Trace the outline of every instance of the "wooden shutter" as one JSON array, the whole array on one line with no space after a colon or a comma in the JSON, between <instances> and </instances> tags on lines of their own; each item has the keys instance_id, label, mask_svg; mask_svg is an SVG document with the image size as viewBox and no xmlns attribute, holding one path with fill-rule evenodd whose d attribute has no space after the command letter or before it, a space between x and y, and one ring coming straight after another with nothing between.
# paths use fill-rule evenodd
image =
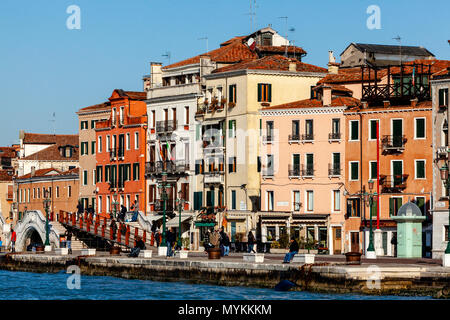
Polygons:
<instances>
[{"instance_id":1,"label":"wooden shutter","mask_svg":"<svg viewBox=\"0 0 450 320\"><path fill-rule=\"evenodd\" d=\"M394 215L394 198L390 198L389 201L389 215L392 216Z\"/></svg>"},{"instance_id":2,"label":"wooden shutter","mask_svg":"<svg viewBox=\"0 0 450 320\"><path fill-rule=\"evenodd\" d=\"M269 84L267 85L268 89L268 95L267 99L268 97L267 101L270 102L271 102L272 94L272 89L271 91L272 87L271 84Z\"/></svg>"},{"instance_id":3,"label":"wooden shutter","mask_svg":"<svg viewBox=\"0 0 450 320\"><path fill-rule=\"evenodd\" d=\"M258 102L261 102L262 100L262 84L258 84Z\"/></svg>"}]
</instances>

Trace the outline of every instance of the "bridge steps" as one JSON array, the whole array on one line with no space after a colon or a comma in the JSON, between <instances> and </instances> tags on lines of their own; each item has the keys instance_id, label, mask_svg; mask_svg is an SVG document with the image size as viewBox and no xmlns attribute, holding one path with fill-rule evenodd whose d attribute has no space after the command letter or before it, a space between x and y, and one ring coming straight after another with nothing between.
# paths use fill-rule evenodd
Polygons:
<instances>
[{"instance_id":1,"label":"bridge steps","mask_svg":"<svg viewBox=\"0 0 450 320\"><path fill-rule=\"evenodd\" d=\"M85 244L80 240L73 234L72 235L72 239L71 246L72 250L80 250L84 248L87 248L87 245ZM65 233L67 229L60 223L57 221L52 221L51 224L53 228L61 234L61 235Z\"/></svg>"}]
</instances>

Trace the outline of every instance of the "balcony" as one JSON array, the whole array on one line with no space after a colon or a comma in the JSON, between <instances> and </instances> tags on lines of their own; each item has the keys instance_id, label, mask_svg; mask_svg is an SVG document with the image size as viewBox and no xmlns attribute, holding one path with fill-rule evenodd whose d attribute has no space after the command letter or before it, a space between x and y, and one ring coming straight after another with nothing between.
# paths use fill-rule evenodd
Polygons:
<instances>
[{"instance_id":1,"label":"balcony","mask_svg":"<svg viewBox=\"0 0 450 320\"><path fill-rule=\"evenodd\" d=\"M302 134L301 136L301 140L303 143L307 143L315 141L314 140L314 135L312 134Z\"/></svg>"},{"instance_id":2,"label":"balcony","mask_svg":"<svg viewBox=\"0 0 450 320\"><path fill-rule=\"evenodd\" d=\"M329 133L329 137L328 138L329 142L337 142L341 141L341 133L339 132L332 132L334 133Z\"/></svg>"},{"instance_id":3,"label":"balcony","mask_svg":"<svg viewBox=\"0 0 450 320\"><path fill-rule=\"evenodd\" d=\"M6 200L9 201L13 201L13 193L9 192L7 193L6 194Z\"/></svg>"},{"instance_id":4,"label":"balcony","mask_svg":"<svg viewBox=\"0 0 450 320\"><path fill-rule=\"evenodd\" d=\"M267 144L271 144L274 140L274 137L271 135L265 135L267 136L262 136L263 143Z\"/></svg>"},{"instance_id":5,"label":"balcony","mask_svg":"<svg viewBox=\"0 0 450 320\"><path fill-rule=\"evenodd\" d=\"M161 134L169 134L176 130L177 128L177 121L171 120L167 120L169 121L157 121L156 124L156 133Z\"/></svg>"},{"instance_id":6,"label":"balcony","mask_svg":"<svg viewBox=\"0 0 450 320\"><path fill-rule=\"evenodd\" d=\"M288 177L291 178L300 178L301 176L301 170L299 165L289 165L288 168Z\"/></svg>"},{"instance_id":7,"label":"balcony","mask_svg":"<svg viewBox=\"0 0 450 320\"><path fill-rule=\"evenodd\" d=\"M163 200L157 199L154 204L154 211L157 212L163 212L164 208L164 202ZM166 212L170 212L174 211L174 207L173 203L174 203L173 199L168 199L166 202Z\"/></svg>"},{"instance_id":8,"label":"balcony","mask_svg":"<svg viewBox=\"0 0 450 320\"><path fill-rule=\"evenodd\" d=\"M384 135L381 140L383 152L387 153L388 152L403 152L405 145L407 141L406 137L404 135L400 136L388 135Z\"/></svg>"},{"instance_id":9,"label":"balcony","mask_svg":"<svg viewBox=\"0 0 450 320\"><path fill-rule=\"evenodd\" d=\"M300 134L292 134L290 135L289 136L289 143L299 143L301 141L300 136Z\"/></svg>"},{"instance_id":10,"label":"balcony","mask_svg":"<svg viewBox=\"0 0 450 320\"><path fill-rule=\"evenodd\" d=\"M167 160L169 161L162 161L146 162L145 171L145 176L157 175L161 175L164 171L170 174L185 174L189 169L189 163L184 160L173 161Z\"/></svg>"},{"instance_id":11,"label":"balcony","mask_svg":"<svg viewBox=\"0 0 450 320\"><path fill-rule=\"evenodd\" d=\"M406 188L407 186L407 179L409 175L407 174L402 174L400 175L380 175L380 185L382 188L382 192L400 192Z\"/></svg>"},{"instance_id":12,"label":"balcony","mask_svg":"<svg viewBox=\"0 0 450 320\"><path fill-rule=\"evenodd\" d=\"M261 173L262 173L262 177L265 178L273 178L274 176L274 169L272 168L262 168Z\"/></svg>"},{"instance_id":13,"label":"balcony","mask_svg":"<svg viewBox=\"0 0 450 320\"><path fill-rule=\"evenodd\" d=\"M219 166L219 168L212 168L213 170L204 172L204 183L212 183L223 184L224 182L224 166L222 165L223 166Z\"/></svg>"},{"instance_id":14,"label":"balcony","mask_svg":"<svg viewBox=\"0 0 450 320\"><path fill-rule=\"evenodd\" d=\"M200 82L195 82L193 83L189 83L167 86L162 86L149 88L148 93L148 99L163 97L172 96L191 94L199 93L200 89Z\"/></svg>"},{"instance_id":15,"label":"balcony","mask_svg":"<svg viewBox=\"0 0 450 320\"><path fill-rule=\"evenodd\" d=\"M313 166L309 165L305 166L307 167L302 166L301 171L301 177L304 178L313 178L314 176L314 170Z\"/></svg>"},{"instance_id":16,"label":"balcony","mask_svg":"<svg viewBox=\"0 0 450 320\"><path fill-rule=\"evenodd\" d=\"M122 148L112 148L114 149L110 149L110 160L116 160L117 157L117 160L123 160L124 158L124 149Z\"/></svg>"},{"instance_id":17,"label":"balcony","mask_svg":"<svg viewBox=\"0 0 450 320\"><path fill-rule=\"evenodd\" d=\"M328 174L329 178L334 177L340 177L342 174L342 170L340 164L332 164L330 163L328 167Z\"/></svg>"},{"instance_id":18,"label":"balcony","mask_svg":"<svg viewBox=\"0 0 450 320\"><path fill-rule=\"evenodd\" d=\"M446 146L441 146L443 147L438 147L436 153L436 159L447 159L448 157L448 147Z\"/></svg>"}]
</instances>

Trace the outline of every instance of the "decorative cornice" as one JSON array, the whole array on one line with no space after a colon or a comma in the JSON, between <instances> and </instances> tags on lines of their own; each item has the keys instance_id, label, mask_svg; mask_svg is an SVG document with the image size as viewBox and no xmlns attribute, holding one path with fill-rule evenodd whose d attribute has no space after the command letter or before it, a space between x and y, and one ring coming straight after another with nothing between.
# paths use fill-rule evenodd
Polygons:
<instances>
[{"instance_id":1,"label":"decorative cornice","mask_svg":"<svg viewBox=\"0 0 450 320\"><path fill-rule=\"evenodd\" d=\"M431 106L430 108L420 108L400 109L391 109L387 110L382 108L376 110L366 111L358 110L360 111L346 111L345 110L344 115L351 114L367 114L386 113L406 112L429 111L433 110L432 109Z\"/></svg>"},{"instance_id":2,"label":"decorative cornice","mask_svg":"<svg viewBox=\"0 0 450 320\"><path fill-rule=\"evenodd\" d=\"M245 69L241 70L237 70L226 72L214 73L202 76L207 80L214 79L243 75L255 74L260 75L273 75L288 76L311 77L321 77L321 78L325 77L328 73L311 72L299 72L279 70L269 70L253 69L255 70L249 69Z\"/></svg>"},{"instance_id":3,"label":"decorative cornice","mask_svg":"<svg viewBox=\"0 0 450 320\"><path fill-rule=\"evenodd\" d=\"M149 104L165 102L171 102L180 100L195 99L199 96L200 93L189 93L191 94L173 95L160 97L152 98L143 101L145 101L146 102L148 107L152 107Z\"/></svg>"},{"instance_id":4,"label":"decorative cornice","mask_svg":"<svg viewBox=\"0 0 450 320\"><path fill-rule=\"evenodd\" d=\"M342 113L342 115L345 110L347 108L343 106L341 107L334 107L312 108L296 108L282 109L264 110L260 110L261 115L266 116L281 116L290 115L313 114L331 114Z\"/></svg>"}]
</instances>

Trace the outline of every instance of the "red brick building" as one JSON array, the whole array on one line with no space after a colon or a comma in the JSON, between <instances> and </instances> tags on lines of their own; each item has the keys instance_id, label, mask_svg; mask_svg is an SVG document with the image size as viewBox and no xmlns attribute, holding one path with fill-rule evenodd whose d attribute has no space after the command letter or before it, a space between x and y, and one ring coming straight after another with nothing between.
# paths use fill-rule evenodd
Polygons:
<instances>
[{"instance_id":1,"label":"red brick building","mask_svg":"<svg viewBox=\"0 0 450 320\"><path fill-rule=\"evenodd\" d=\"M115 89L109 99L110 103L110 118L104 121L98 121L95 126L97 147L96 158L96 188L97 206L96 211L102 216L108 216L114 212L114 202L117 202L117 210L121 210L119 205L124 204L128 210L136 199L139 204L139 209L145 212L146 204L146 190L145 175L147 115L147 107L144 101L147 97L145 92L134 92Z\"/></svg>"}]
</instances>

